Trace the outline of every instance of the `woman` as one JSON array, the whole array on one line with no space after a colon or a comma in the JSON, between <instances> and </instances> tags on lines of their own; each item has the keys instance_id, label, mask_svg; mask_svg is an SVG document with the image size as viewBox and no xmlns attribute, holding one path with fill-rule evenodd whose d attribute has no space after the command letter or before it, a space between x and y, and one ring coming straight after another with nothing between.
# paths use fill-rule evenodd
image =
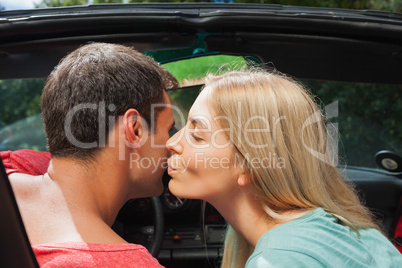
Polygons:
<instances>
[{"instance_id":1,"label":"woman","mask_svg":"<svg viewBox=\"0 0 402 268\"><path fill-rule=\"evenodd\" d=\"M230 224L227 232L222 267L398 267L402 267L402 256L382 234L365 207L361 205L352 187L345 183L332 161L327 141L327 132L319 109L310 96L298 83L284 76L260 71L229 72L220 76L208 75L204 88L191 108L187 125L168 141L167 148L174 153L169 160L169 174L173 177L168 186L172 193L181 198L203 199L213 205Z\"/></svg>"}]
</instances>

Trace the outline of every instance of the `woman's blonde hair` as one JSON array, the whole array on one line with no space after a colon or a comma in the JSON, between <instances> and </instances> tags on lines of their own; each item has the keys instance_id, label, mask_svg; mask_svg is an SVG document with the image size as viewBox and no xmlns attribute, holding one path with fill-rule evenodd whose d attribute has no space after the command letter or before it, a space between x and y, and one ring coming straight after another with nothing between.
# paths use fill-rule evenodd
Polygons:
<instances>
[{"instance_id":1,"label":"woman's blonde hair","mask_svg":"<svg viewBox=\"0 0 402 268\"><path fill-rule=\"evenodd\" d=\"M228 137L233 144L238 155L236 163L243 166L250 178L254 196L259 200L269 219L273 221L280 221L286 219L282 214L289 211L306 211L320 207L338 218L340 222L358 233L357 229L373 227L379 229L373 221L369 212L360 202L352 186L343 180L333 161L327 139L327 132L322 114L312 97L299 83L283 75L259 70L251 71L231 71L219 76L207 75L205 87L212 87L209 103L215 116L227 119L218 121L222 129L226 129ZM229 227L226 237L222 267L244 267L247 260L253 251L253 247L233 229ZM254 159L269 161L256 166Z\"/></svg>"}]
</instances>

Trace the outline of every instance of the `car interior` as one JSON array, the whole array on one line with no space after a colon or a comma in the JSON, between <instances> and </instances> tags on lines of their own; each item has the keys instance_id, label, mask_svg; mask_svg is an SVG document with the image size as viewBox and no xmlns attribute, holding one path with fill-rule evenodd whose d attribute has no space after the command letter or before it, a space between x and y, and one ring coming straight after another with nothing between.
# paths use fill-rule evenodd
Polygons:
<instances>
[{"instance_id":1,"label":"car interior","mask_svg":"<svg viewBox=\"0 0 402 268\"><path fill-rule=\"evenodd\" d=\"M0 150L32 149L39 151L46 151L46 140L40 115L40 94L47 75L67 53L89 42L109 42L131 46L152 57L173 74L181 84L179 88L168 92L172 104L177 130L185 125L187 113L203 85L203 78L209 73L218 74L227 70L262 68L278 71L296 78L310 90L322 107L330 134L335 142L338 168L348 182L355 184L361 198L374 214L388 237L402 251L402 128L399 123L402 106L402 14L379 11L314 8L273 5L231 4L143 4L103 5L0 12L0 101L4 104L0 110ZM176 198L168 189L169 175L164 173L165 192L159 197L130 200L121 210L112 228L127 241L145 245L161 264L167 267L220 267L226 223L217 210L202 201ZM7 216L1 217L1 267L38 267L23 225L4 167L0 164L1 211Z\"/></svg>"}]
</instances>

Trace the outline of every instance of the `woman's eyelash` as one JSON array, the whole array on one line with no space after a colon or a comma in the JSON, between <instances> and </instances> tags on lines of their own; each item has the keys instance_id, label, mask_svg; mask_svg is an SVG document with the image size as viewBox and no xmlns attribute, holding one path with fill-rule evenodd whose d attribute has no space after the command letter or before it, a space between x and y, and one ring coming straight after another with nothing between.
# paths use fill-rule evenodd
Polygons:
<instances>
[{"instance_id":1,"label":"woman's eyelash","mask_svg":"<svg viewBox=\"0 0 402 268\"><path fill-rule=\"evenodd\" d=\"M192 132L191 136L197 141L201 141L203 139L196 137Z\"/></svg>"}]
</instances>

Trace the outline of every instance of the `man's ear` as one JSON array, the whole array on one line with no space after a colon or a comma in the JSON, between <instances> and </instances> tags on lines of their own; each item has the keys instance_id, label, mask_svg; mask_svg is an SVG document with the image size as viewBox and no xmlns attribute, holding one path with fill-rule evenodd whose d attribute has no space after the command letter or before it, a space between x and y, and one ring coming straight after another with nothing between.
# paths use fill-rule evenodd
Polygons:
<instances>
[{"instance_id":1,"label":"man's ear","mask_svg":"<svg viewBox=\"0 0 402 268\"><path fill-rule=\"evenodd\" d=\"M139 113L136 109L131 108L126 111L123 118L125 133L126 139L129 144L135 148L136 148L140 147L141 141L143 137L144 133L143 125L142 124L141 117Z\"/></svg>"}]
</instances>

